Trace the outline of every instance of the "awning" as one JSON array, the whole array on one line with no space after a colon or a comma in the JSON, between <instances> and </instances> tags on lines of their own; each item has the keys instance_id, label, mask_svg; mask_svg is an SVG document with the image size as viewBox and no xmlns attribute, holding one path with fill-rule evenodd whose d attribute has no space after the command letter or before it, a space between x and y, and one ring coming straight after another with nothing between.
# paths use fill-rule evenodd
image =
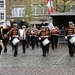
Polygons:
<instances>
[{"instance_id":1,"label":"awning","mask_svg":"<svg viewBox=\"0 0 75 75\"><path fill-rule=\"evenodd\" d=\"M41 24L43 22L41 21L31 21L30 24ZM48 23L48 21L44 21L44 23Z\"/></svg>"},{"instance_id":2,"label":"awning","mask_svg":"<svg viewBox=\"0 0 75 75\"><path fill-rule=\"evenodd\" d=\"M30 24L41 24L41 21L30 21Z\"/></svg>"}]
</instances>

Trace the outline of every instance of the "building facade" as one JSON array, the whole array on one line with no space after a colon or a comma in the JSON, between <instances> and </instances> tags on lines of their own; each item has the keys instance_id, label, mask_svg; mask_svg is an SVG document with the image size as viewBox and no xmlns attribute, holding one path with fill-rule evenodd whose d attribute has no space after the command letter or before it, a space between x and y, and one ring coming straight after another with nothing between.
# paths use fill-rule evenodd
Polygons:
<instances>
[{"instance_id":1,"label":"building facade","mask_svg":"<svg viewBox=\"0 0 75 75\"><path fill-rule=\"evenodd\" d=\"M71 21L75 24L75 0L53 0L54 2L54 10L55 12L50 14L53 20L53 24L56 25L57 25L61 28L63 27L61 26L67 27L68 26L68 22Z\"/></svg>"},{"instance_id":2,"label":"building facade","mask_svg":"<svg viewBox=\"0 0 75 75\"><path fill-rule=\"evenodd\" d=\"M6 0L0 0L0 26L1 26L5 27L6 25L6 3L5 5Z\"/></svg>"},{"instance_id":3,"label":"building facade","mask_svg":"<svg viewBox=\"0 0 75 75\"><path fill-rule=\"evenodd\" d=\"M42 21L45 23L49 23L50 20L52 20L51 15L52 14L52 15L57 13L61 14L60 13L64 12L68 12L71 13L69 12L74 13L75 11L75 1L73 0L50 0L52 4L52 5L54 8L54 13L50 13L49 15L47 11L46 0L6 0L6 19L10 21L17 21L18 23L22 21L26 21L31 25L40 25L38 24L42 23Z\"/></svg>"},{"instance_id":4,"label":"building facade","mask_svg":"<svg viewBox=\"0 0 75 75\"><path fill-rule=\"evenodd\" d=\"M45 16L43 16L47 14L47 12L46 1L44 0L6 0L6 19L10 21L14 21L12 20L16 21L21 22L19 21L24 21L24 20L29 22L31 24L40 24L42 20L42 19L46 22L48 18Z\"/></svg>"}]
</instances>

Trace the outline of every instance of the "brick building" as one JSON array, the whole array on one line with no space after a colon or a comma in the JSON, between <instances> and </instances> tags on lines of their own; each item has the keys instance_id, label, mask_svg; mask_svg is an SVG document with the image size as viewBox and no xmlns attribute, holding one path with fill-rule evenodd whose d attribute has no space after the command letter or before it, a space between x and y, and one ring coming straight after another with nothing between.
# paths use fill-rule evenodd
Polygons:
<instances>
[{"instance_id":1,"label":"brick building","mask_svg":"<svg viewBox=\"0 0 75 75\"><path fill-rule=\"evenodd\" d=\"M45 16L47 13L46 1L44 0L6 0L6 19L10 21L12 21L13 20L18 22L27 21L32 25L37 25L41 23L43 20L46 24L48 21L48 16Z\"/></svg>"},{"instance_id":2,"label":"brick building","mask_svg":"<svg viewBox=\"0 0 75 75\"><path fill-rule=\"evenodd\" d=\"M5 27L6 23L6 6L5 1L7 0L0 0L0 26L1 26Z\"/></svg>"},{"instance_id":3,"label":"brick building","mask_svg":"<svg viewBox=\"0 0 75 75\"><path fill-rule=\"evenodd\" d=\"M25 21L26 21L33 26L36 25L36 26L40 24L40 22L41 24L43 20L45 24L46 23L47 23L53 18L55 25L56 23L56 22L59 18L61 14L62 14L63 17L64 13L66 15L71 15L72 13L74 14L70 17L74 16L75 8L75 1L73 0L66 0L68 1L62 0L50 0L54 7L54 13L48 14L47 11L46 0L6 0L6 19L10 21L16 21L16 22L22 24L19 22L23 22L22 25L24 22ZM57 16L56 17L56 18L53 17ZM67 23L69 21L68 19ZM59 17L57 17L58 15ZM58 26L58 23L57 24Z\"/></svg>"}]
</instances>

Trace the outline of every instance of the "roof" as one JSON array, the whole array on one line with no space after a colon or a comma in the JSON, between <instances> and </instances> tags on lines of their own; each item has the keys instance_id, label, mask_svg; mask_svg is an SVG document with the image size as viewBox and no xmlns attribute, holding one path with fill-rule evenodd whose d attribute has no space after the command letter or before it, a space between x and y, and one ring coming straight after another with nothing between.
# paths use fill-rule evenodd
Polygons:
<instances>
[{"instance_id":1,"label":"roof","mask_svg":"<svg viewBox=\"0 0 75 75\"><path fill-rule=\"evenodd\" d=\"M75 12L67 12L63 13L52 13L49 15L54 16L75 16Z\"/></svg>"}]
</instances>

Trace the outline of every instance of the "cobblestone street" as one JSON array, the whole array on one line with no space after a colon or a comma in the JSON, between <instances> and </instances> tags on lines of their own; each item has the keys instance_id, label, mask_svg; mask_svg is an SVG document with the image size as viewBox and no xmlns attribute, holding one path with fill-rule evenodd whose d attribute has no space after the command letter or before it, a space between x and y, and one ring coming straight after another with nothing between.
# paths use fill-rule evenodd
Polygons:
<instances>
[{"instance_id":1,"label":"cobblestone street","mask_svg":"<svg viewBox=\"0 0 75 75\"><path fill-rule=\"evenodd\" d=\"M74 57L70 57L68 53L68 48L66 44L59 44L58 48L54 50L53 51L50 47L50 51L45 58L44 56L43 58L42 53L42 51L40 47L38 48L36 47L33 51L30 46L27 50L26 48L26 53L24 53L26 54L22 53L22 48L23 47L19 46L18 51L18 56L16 57L13 56L13 50L12 52L11 47L12 46L8 45L8 49L7 53L4 53L2 50L2 54L0 56L0 75L75 75L75 55Z\"/></svg>"}]
</instances>

